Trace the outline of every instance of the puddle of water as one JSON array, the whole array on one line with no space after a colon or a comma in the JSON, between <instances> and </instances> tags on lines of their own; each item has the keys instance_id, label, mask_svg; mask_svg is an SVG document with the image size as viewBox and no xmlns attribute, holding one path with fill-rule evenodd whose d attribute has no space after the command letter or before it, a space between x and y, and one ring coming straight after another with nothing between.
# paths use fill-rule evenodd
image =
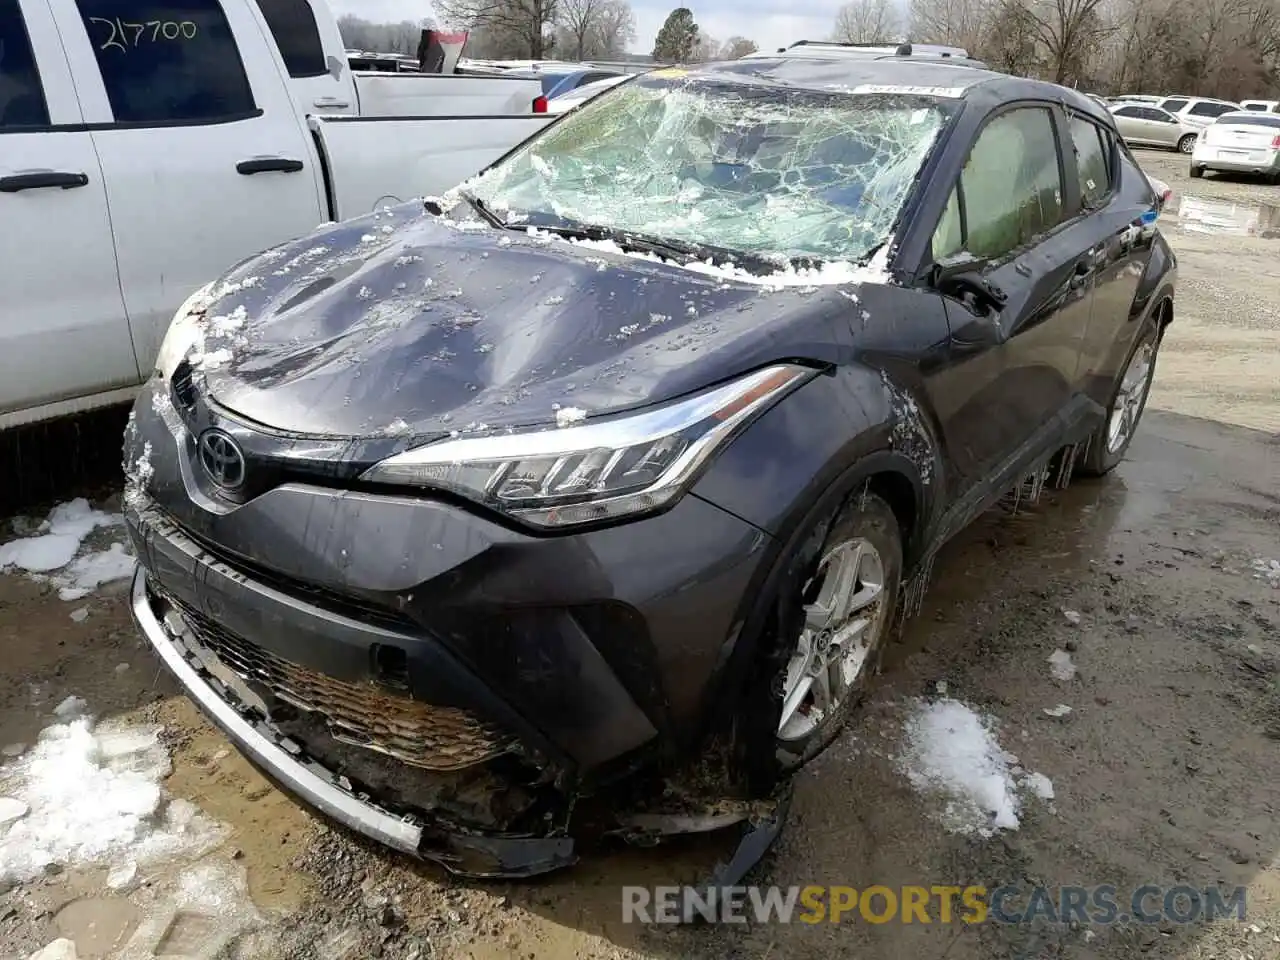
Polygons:
<instances>
[{"instance_id":1,"label":"puddle of water","mask_svg":"<svg viewBox=\"0 0 1280 960\"><path fill-rule=\"evenodd\" d=\"M1183 231L1218 235L1280 239L1280 205L1249 202L1236 202L1184 195L1177 197L1167 212Z\"/></svg>"},{"instance_id":2,"label":"puddle of water","mask_svg":"<svg viewBox=\"0 0 1280 960\"><path fill-rule=\"evenodd\" d=\"M61 934L75 942L78 957L95 958L105 957L117 950L137 925L139 918L139 911L127 900L105 897L85 897L68 902L55 916L55 923Z\"/></svg>"}]
</instances>

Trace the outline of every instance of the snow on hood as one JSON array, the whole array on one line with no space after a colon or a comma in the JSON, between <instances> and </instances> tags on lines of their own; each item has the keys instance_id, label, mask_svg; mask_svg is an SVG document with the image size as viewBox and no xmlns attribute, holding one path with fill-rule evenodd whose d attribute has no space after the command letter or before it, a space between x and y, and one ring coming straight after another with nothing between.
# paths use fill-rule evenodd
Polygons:
<instances>
[{"instance_id":1,"label":"snow on hood","mask_svg":"<svg viewBox=\"0 0 1280 960\"><path fill-rule=\"evenodd\" d=\"M789 270L762 279L728 265L681 265L622 251L610 243L569 242L540 231L498 231L481 222L434 217L416 202L327 228L248 262L227 276L211 293L203 320L204 338L194 366L221 405L275 429L315 435L429 434L554 422L558 408L575 407L592 416L661 401L804 349L817 359L840 360L832 351L847 348L851 290L885 281L884 256L869 268L838 264L809 272Z\"/></svg>"}]
</instances>

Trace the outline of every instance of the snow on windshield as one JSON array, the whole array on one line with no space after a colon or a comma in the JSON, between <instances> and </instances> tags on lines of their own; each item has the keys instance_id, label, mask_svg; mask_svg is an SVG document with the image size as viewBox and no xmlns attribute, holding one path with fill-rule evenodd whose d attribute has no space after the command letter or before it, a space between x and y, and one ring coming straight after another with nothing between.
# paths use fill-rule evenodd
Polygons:
<instances>
[{"instance_id":1,"label":"snow on windshield","mask_svg":"<svg viewBox=\"0 0 1280 960\"><path fill-rule=\"evenodd\" d=\"M697 80L675 85L636 81L579 109L468 186L496 212L514 214L529 224L548 225L571 221L779 259L862 260L888 239L904 200L946 117L944 108L928 98L838 93Z\"/></svg>"}]
</instances>

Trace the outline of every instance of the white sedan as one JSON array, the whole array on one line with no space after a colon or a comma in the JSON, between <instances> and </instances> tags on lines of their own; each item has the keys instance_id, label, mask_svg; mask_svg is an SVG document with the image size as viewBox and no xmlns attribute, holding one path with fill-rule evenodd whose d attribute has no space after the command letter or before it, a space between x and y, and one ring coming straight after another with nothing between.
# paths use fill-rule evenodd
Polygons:
<instances>
[{"instance_id":1,"label":"white sedan","mask_svg":"<svg viewBox=\"0 0 1280 960\"><path fill-rule=\"evenodd\" d=\"M568 91L561 95L548 100L548 113L555 115L564 113L621 83L634 79L636 75L630 74L624 74L609 77L588 83Z\"/></svg>"},{"instance_id":2,"label":"white sedan","mask_svg":"<svg viewBox=\"0 0 1280 960\"><path fill-rule=\"evenodd\" d=\"M1190 177L1202 177L1206 170L1227 172L1261 174L1269 177L1275 182L1280 182L1280 116L1252 111L1240 111L1223 114L1208 127L1195 145L1191 158Z\"/></svg>"}]
</instances>

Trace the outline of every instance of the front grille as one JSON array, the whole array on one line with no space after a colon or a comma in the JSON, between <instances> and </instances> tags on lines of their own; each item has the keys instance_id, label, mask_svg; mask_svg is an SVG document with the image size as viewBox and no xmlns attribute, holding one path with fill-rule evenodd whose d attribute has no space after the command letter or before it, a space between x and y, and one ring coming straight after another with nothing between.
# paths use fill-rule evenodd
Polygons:
<instances>
[{"instance_id":1,"label":"front grille","mask_svg":"<svg viewBox=\"0 0 1280 960\"><path fill-rule=\"evenodd\" d=\"M514 749L515 739L459 708L435 706L380 691L371 685L337 680L284 659L231 632L181 601L166 596L202 645L209 649L226 667L251 684L265 686L279 700L303 712L323 717L330 735L339 742L382 753L410 765L432 771L454 771L473 766Z\"/></svg>"}]
</instances>

